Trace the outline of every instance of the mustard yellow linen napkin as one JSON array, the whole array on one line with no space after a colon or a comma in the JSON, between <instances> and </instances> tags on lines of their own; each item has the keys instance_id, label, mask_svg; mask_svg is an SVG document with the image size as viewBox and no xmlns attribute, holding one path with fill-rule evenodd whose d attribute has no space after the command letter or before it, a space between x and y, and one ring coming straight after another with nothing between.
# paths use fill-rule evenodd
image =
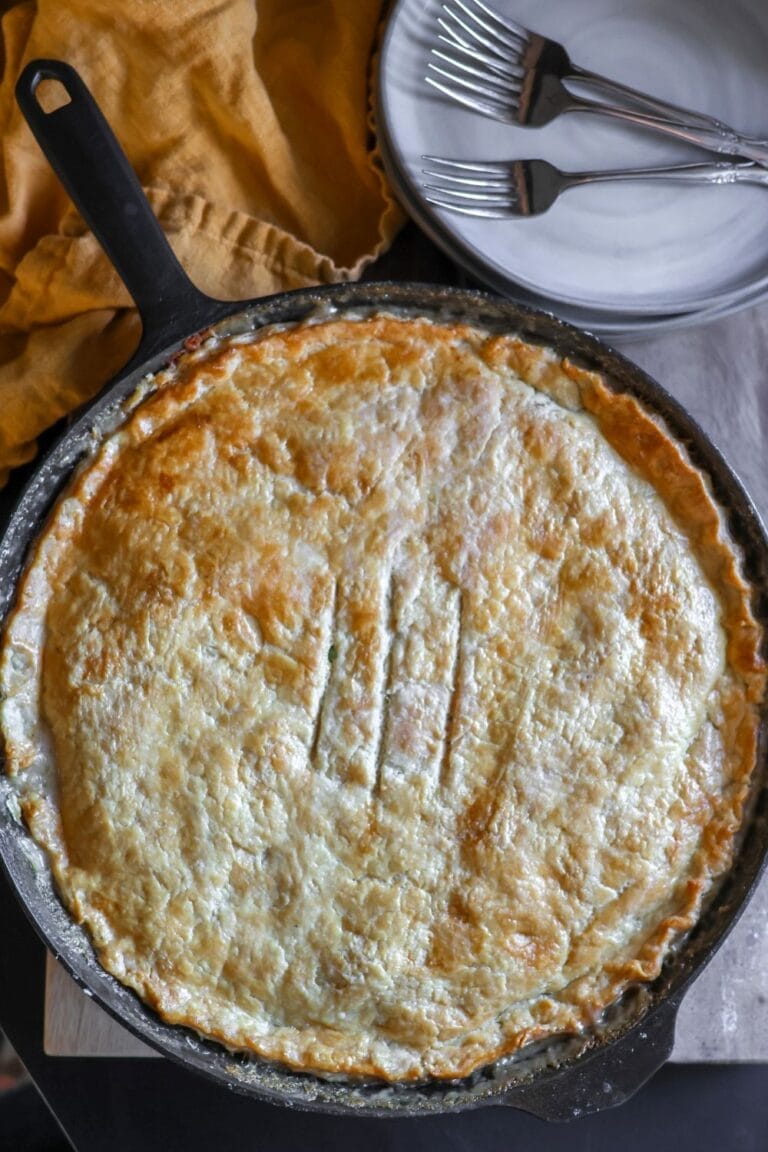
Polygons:
<instances>
[{"instance_id":1,"label":"mustard yellow linen napkin","mask_svg":"<svg viewBox=\"0 0 768 1152\"><path fill-rule=\"evenodd\" d=\"M10 6L2 18L3 78L0 87L0 485L10 469L34 455L36 437L51 423L95 392L128 358L138 341L139 321L125 289L52 173L16 106L13 89L23 64L36 57L58 57L77 67L118 136L179 259L195 283L208 294L228 299L246 298L311 284L354 278L389 245L403 219L382 178L370 133L368 92L371 57L382 12L381 0L135 0L119 5L111 0L42 0Z\"/></svg>"}]
</instances>

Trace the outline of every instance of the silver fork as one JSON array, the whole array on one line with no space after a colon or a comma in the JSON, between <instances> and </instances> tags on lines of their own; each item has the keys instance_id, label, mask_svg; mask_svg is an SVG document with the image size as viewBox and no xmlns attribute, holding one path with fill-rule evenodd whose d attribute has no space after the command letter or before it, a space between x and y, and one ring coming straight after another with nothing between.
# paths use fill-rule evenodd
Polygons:
<instances>
[{"instance_id":1,"label":"silver fork","mask_svg":"<svg viewBox=\"0 0 768 1152\"><path fill-rule=\"evenodd\" d=\"M450 0L442 5L439 40L450 48L449 52L436 48L431 51L435 61L428 63L427 82L444 94L474 110L500 120L527 126L543 126L562 113L578 111L603 114L658 131L717 153L747 158L768 165L768 141L747 136L711 117L670 104L574 65L562 45L532 32L511 19L501 16L480 0ZM620 103L573 94L563 83L568 80L592 87Z\"/></svg>"},{"instance_id":2,"label":"silver fork","mask_svg":"<svg viewBox=\"0 0 768 1152\"><path fill-rule=\"evenodd\" d=\"M545 213L564 191L574 187L602 182L674 180L699 184L730 184L743 182L768 186L768 169L748 161L690 164L664 167L575 172L563 172L543 160L492 161L484 162L457 161L425 155L422 160L434 167L422 169L431 182L424 183L425 199L436 206L466 215L487 218L529 217Z\"/></svg>"}]
</instances>

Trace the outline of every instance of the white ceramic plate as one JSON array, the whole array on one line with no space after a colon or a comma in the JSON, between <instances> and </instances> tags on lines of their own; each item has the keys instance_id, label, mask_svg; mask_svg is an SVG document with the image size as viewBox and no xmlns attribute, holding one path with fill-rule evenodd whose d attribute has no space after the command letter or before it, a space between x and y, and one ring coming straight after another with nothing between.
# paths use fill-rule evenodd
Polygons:
<instances>
[{"instance_id":1,"label":"white ceramic plate","mask_svg":"<svg viewBox=\"0 0 768 1152\"><path fill-rule=\"evenodd\" d=\"M382 51L379 90L379 117L386 163L411 212L441 246L483 280L508 293L549 300L575 311L574 321L603 332L663 327L674 316L676 326L697 321L696 313L733 309L768 292L768 188L739 186L622 185L581 188L567 193L545 216L524 220L487 221L461 216L428 206L421 192L424 153L459 159L543 158L567 170L664 164L708 159L709 154L598 115L566 114L540 130L502 124L469 111L431 89L424 80L441 0L400 0L390 19ZM579 0L490 0L493 6L527 26L562 42L576 63L679 104L706 112L749 134L768 138L768 2L759 0Z\"/></svg>"}]
</instances>

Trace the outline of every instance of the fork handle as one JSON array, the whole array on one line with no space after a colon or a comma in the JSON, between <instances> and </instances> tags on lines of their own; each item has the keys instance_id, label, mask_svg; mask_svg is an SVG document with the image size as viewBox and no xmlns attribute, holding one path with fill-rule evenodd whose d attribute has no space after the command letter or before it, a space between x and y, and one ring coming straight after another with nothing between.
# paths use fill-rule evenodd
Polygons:
<instances>
[{"instance_id":1,"label":"fork handle","mask_svg":"<svg viewBox=\"0 0 768 1152\"><path fill-rule=\"evenodd\" d=\"M591 183L672 179L692 183L717 184L746 183L768 185L768 169L752 162L732 162L697 163L651 168L632 168L563 173L562 189Z\"/></svg>"},{"instance_id":2,"label":"fork handle","mask_svg":"<svg viewBox=\"0 0 768 1152\"><path fill-rule=\"evenodd\" d=\"M579 67L568 60L568 72L561 78L565 80L574 80L592 85L601 91L620 100L625 99L637 106L638 110L661 117L686 127L705 127L728 132L732 130L726 125L712 116L665 101L615 80Z\"/></svg>"},{"instance_id":3,"label":"fork handle","mask_svg":"<svg viewBox=\"0 0 768 1152\"><path fill-rule=\"evenodd\" d=\"M702 114L689 112L674 105L665 103L597 75L571 68L573 78L598 84L606 90L634 100L638 105L642 103L652 111L645 111L570 94L571 99L567 110L596 113L627 121L641 127L653 129L668 136L723 155L738 156L768 166L768 141L744 135L716 120Z\"/></svg>"}]
</instances>

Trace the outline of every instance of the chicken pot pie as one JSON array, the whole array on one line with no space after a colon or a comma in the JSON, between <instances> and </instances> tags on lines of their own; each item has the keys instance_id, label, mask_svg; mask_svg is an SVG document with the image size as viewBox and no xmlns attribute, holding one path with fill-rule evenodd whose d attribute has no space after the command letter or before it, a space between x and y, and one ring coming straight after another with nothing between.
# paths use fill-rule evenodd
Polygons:
<instances>
[{"instance_id":1,"label":"chicken pot pie","mask_svg":"<svg viewBox=\"0 0 768 1152\"><path fill-rule=\"evenodd\" d=\"M671 944L695 923L705 895L730 862L755 760L758 706L766 679L746 581L707 482L658 419L596 375L520 339L450 323L384 315L332 318L211 342L176 363L101 445L61 498L32 556L3 644L2 720L7 760L31 834L47 850L61 896L74 918L87 926L102 964L170 1022L300 1069L399 1080L459 1077L536 1039L588 1029L630 983L654 979Z\"/></svg>"}]
</instances>

